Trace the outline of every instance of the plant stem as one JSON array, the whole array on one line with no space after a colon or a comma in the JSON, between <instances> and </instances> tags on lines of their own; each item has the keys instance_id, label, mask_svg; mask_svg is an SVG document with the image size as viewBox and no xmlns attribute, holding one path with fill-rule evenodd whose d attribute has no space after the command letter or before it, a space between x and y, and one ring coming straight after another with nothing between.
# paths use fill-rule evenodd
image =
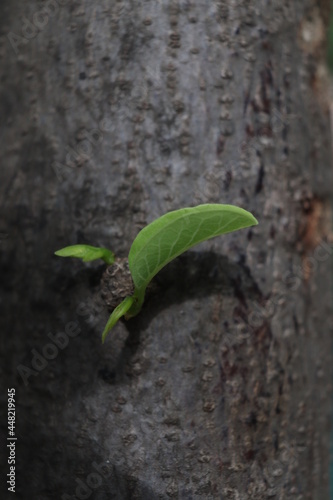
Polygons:
<instances>
[{"instance_id":1,"label":"plant stem","mask_svg":"<svg viewBox=\"0 0 333 500\"><path fill-rule=\"evenodd\" d=\"M125 320L133 317L137 315L140 311L142 307L144 301L145 293L145 288L141 289L136 288L132 297L133 301L132 305L128 311L125 316Z\"/></svg>"}]
</instances>

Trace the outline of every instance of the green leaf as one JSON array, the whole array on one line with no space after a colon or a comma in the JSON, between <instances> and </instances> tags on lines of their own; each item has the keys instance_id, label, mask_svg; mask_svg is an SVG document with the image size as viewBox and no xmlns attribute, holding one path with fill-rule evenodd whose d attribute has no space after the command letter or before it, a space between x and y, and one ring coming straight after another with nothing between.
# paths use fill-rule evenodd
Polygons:
<instances>
[{"instance_id":1,"label":"green leaf","mask_svg":"<svg viewBox=\"0 0 333 500\"><path fill-rule=\"evenodd\" d=\"M207 204L189 208L185 208L168 213L157 219L140 231L132 245L128 256L129 266L134 284L134 296L127 297L116 307L110 316L102 335L103 344L108 333L123 315L126 320L136 315L141 310L147 285L158 272L162 268L172 260L198 243L220 235L258 224L257 220L252 214L241 208L232 205ZM87 262L101 258L109 265L114 262L115 256L110 250L86 245L74 245L59 250L54 253L62 257L77 257Z\"/></svg>"},{"instance_id":2,"label":"green leaf","mask_svg":"<svg viewBox=\"0 0 333 500\"><path fill-rule=\"evenodd\" d=\"M104 343L106 337L109 332L115 325L121 317L125 315L132 305L133 301L134 300L132 296L130 297L126 297L113 311L108 321L102 334L102 343Z\"/></svg>"},{"instance_id":3,"label":"green leaf","mask_svg":"<svg viewBox=\"0 0 333 500\"><path fill-rule=\"evenodd\" d=\"M144 291L151 280L157 273L162 268L172 260L198 243L220 235L258 224L254 216L246 210L232 205L212 204L205 204L194 207L182 209L170 212L157 219L140 231L133 243L129 253L129 266L136 291L134 295L142 304Z\"/></svg>"},{"instance_id":4,"label":"green leaf","mask_svg":"<svg viewBox=\"0 0 333 500\"><path fill-rule=\"evenodd\" d=\"M83 262L87 262L96 260L100 258L109 265L110 265L114 262L115 258L114 254L109 250L105 248L95 247L88 245L74 245L66 247L55 252L55 255L63 257L73 257L82 258Z\"/></svg>"}]
</instances>

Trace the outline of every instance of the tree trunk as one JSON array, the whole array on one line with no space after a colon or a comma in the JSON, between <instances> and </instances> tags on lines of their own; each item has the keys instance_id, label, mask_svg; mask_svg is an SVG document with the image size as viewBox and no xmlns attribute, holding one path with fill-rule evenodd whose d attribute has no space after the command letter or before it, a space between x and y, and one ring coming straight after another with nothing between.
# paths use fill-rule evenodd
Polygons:
<instances>
[{"instance_id":1,"label":"tree trunk","mask_svg":"<svg viewBox=\"0 0 333 500\"><path fill-rule=\"evenodd\" d=\"M233 499L328 499L328 479L331 378L330 233L329 211L332 181L328 105L324 53L328 1L178 1L134 2L129 0L107 1L5 1L2 19L2 168L0 173L2 197L1 252L2 289L6 294L2 321L6 405L7 387L16 390L16 496L23 499ZM169 210L204 203L230 203L251 211L259 219L259 226L214 239L179 257L156 277L156 289L137 318L119 323L102 346L101 334L109 313L100 293L104 265L54 257L54 250L79 242L108 247L123 258L140 228ZM9 473L8 449L4 443L5 474ZM7 484L3 498L12 498ZM7 438L6 417L1 419Z\"/></svg>"}]
</instances>

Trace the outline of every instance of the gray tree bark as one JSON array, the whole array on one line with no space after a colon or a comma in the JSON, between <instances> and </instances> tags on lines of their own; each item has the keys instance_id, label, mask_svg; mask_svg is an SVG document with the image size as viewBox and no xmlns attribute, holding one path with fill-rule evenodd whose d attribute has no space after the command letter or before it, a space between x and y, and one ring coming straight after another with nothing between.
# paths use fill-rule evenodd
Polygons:
<instances>
[{"instance_id":1,"label":"gray tree bark","mask_svg":"<svg viewBox=\"0 0 333 500\"><path fill-rule=\"evenodd\" d=\"M25 499L233 499L328 499L328 474L331 374L331 257L329 212L332 181L328 103L324 49L328 2L275 0L225 1L78 1L60 0L20 2L16 0L2 6L1 35L2 80L1 261L4 312L1 316L4 387L2 397L5 408L8 386L16 389L16 496ZM109 313L101 297L101 278L106 266L56 258L52 252L68 244L85 243L109 247L120 257L125 257L139 229L166 211L202 203L231 203L251 210L259 220L259 226L209 241L171 263L156 279L156 289L137 318L118 324L104 346L100 336ZM6 441L4 475L8 473ZM6 485L3 498L13 498ZM7 437L5 415L1 422Z\"/></svg>"}]
</instances>

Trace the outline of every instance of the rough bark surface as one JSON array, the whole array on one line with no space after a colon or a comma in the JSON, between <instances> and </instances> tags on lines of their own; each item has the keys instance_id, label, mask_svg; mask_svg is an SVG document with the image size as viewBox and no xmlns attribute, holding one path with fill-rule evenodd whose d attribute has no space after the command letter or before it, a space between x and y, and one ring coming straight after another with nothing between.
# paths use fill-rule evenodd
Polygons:
<instances>
[{"instance_id":1,"label":"rough bark surface","mask_svg":"<svg viewBox=\"0 0 333 500\"><path fill-rule=\"evenodd\" d=\"M331 344L329 210L332 181L330 158L329 122L323 53L328 3L309 0L147 1L13 1L1 7L1 109L2 167L0 171L1 206L1 258L3 379L17 391L17 498L38 500L79 498L108 499L327 499L331 374ZM101 297L101 278L106 266L56 258L52 252L68 244L85 243L109 247L120 257L125 257L139 228L169 210L208 202L231 203L251 210L261 223L257 227L214 239L170 264L156 279L157 293L151 295L138 317L118 325L103 347L100 336L109 313ZM5 408L6 386L1 395ZM7 490L1 498L13 498ZM48 18L40 12L48 7ZM6 435L5 416L1 422Z\"/></svg>"}]
</instances>

